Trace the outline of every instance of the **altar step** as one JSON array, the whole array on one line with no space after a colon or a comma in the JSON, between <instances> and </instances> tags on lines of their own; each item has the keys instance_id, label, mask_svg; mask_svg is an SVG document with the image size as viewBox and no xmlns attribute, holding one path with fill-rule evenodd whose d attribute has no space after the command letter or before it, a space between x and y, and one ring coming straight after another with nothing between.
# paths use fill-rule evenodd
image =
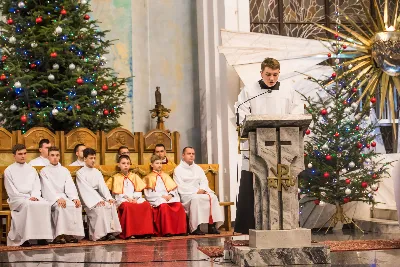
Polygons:
<instances>
[{"instance_id":1,"label":"altar step","mask_svg":"<svg viewBox=\"0 0 400 267\"><path fill-rule=\"evenodd\" d=\"M378 208L374 208L374 209L372 213L372 217L376 219L381 219L394 221L398 221L398 217L397 210L394 206L394 208L384 208L386 209Z\"/></svg>"},{"instance_id":2,"label":"altar step","mask_svg":"<svg viewBox=\"0 0 400 267\"><path fill-rule=\"evenodd\" d=\"M400 231L399 222L394 220L379 219L375 218L363 219L359 219L353 218L354 222L364 231L368 232L386 234L400 234Z\"/></svg>"}]
</instances>

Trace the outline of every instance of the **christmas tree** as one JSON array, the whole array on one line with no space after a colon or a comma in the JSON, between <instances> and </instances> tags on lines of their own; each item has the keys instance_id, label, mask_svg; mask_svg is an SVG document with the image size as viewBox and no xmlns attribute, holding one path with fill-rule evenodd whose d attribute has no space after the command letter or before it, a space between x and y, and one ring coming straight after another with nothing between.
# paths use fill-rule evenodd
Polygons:
<instances>
[{"instance_id":1,"label":"christmas tree","mask_svg":"<svg viewBox=\"0 0 400 267\"><path fill-rule=\"evenodd\" d=\"M334 204L337 208L336 213L332 218L332 225L340 221L348 224L352 221L343 214L342 205L351 201L360 201L375 204L374 196L379 187L379 183L384 176L388 175L387 171L389 162L383 162L377 159L378 154L373 150L376 146L374 130L377 126L372 124L369 115L377 100L374 96L370 96L363 92L363 85L357 72L349 74L345 70L352 67L350 63L340 62L339 55L341 50L346 48L338 42L332 47L336 58L331 77L326 80L319 80L308 77L319 85L319 89L315 98L303 96L307 103L306 111L312 116L312 123L305 133L305 163L306 169L300 177L299 184L300 192L311 199L317 205ZM332 57L331 53L327 56Z\"/></svg>"},{"instance_id":2,"label":"christmas tree","mask_svg":"<svg viewBox=\"0 0 400 267\"><path fill-rule=\"evenodd\" d=\"M87 0L28 0L22 1L0 0L2 11L5 21L1 22L1 36L0 41L2 57L0 64L0 116L3 121L3 127L9 130L20 130L24 132L30 128L37 126L47 127L52 130L63 130L68 131L76 127L87 127L93 131L100 130L108 130L120 126L117 120L123 112L122 107L125 100L124 78L118 78L111 68L107 67L105 55L112 44L105 36L107 32L99 29L97 21L90 18L90 6Z\"/></svg>"}]
</instances>

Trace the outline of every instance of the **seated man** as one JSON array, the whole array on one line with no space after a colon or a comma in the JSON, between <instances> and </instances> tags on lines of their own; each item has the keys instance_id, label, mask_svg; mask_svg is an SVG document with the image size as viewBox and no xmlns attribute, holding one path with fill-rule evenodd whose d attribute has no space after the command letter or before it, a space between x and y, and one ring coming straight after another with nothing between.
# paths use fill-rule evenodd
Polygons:
<instances>
[{"instance_id":1,"label":"seated man","mask_svg":"<svg viewBox=\"0 0 400 267\"><path fill-rule=\"evenodd\" d=\"M200 224L208 224L208 232L211 234L219 234L217 227L221 225L224 219L220 208L218 199L214 193L209 187L207 178L202 168L194 163L195 155L195 150L191 147L184 147L181 162L174 170L174 179L178 186L178 191L181 197L181 200L189 217L189 223L190 231L195 235L205 235L200 229Z\"/></svg>"},{"instance_id":2,"label":"seated man","mask_svg":"<svg viewBox=\"0 0 400 267\"><path fill-rule=\"evenodd\" d=\"M69 165L70 166L84 166L83 150L87 148L86 147L84 144L77 144L74 148L74 154L76 155L77 159L77 160Z\"/></svg>"},{"instance_id":3,"label":"seated man","mask_svg":"<svg viewBox=\"0 0 400 267\"><path fill-rule=\"evenodd\" d=\"M76 188L69 171L64 167L59 164L60 156L59 148L53 147L48 148L50 165L47 166L41 169L40 174L42 185L42 195L52 206L52 220L54 243L59 244L72 243L76 243L84 237L84 233L82 217L82 209Z\"/></svg>"},{"instance_id":4,"label":"seated man","mask_svg":"<svg viewBox=\"0 0 400 267\"><path fill-rule=\"evenodd\" d=\"M116 161L118 164L118 160L121 155L125 155L130 156L130 152L128 147L126 146L120 146L117 153L116 157Z\"/></svg>"},{"instance_id":5,"label":"seated man","mask_svg":"<svg viewBox=\"0 0 400 267\"><path fill-rule=\"evenodd\" d=\"M114 199L112 197L101 173L98 169L94 168L96 157L96 151L91 148L86 148L83 152L85 164L77 173L76 181L79 194L81 198L88 218L89 232L89 239L95 241L115 240L115 236L121 233L122 229L119 221Z\"/></svg>"},{"instance_id":6,"label":"seated man","mask_svg":"<svg viewBox=\"0 0 400 267\"><path fill-rule=\"evenodd\" d=\"M166 150L164 145L162 144L156 144L153 154L153 155L157 155L162 158L162 164L167 166L170 165L175 167L176 165L173 161L169 161L166 155Z\"/></svg>"},{"instance_id":7,"label":"seated man","mask_svg":"<svg viewBox=\"0 0 400 267\"><path fill-rule=\"evenodd\" d=\"M10 207L12 218L11 228L7 238L7 246L22 246L27 247L37 240L38 245L48 245L47 241L53 240L51 224L51 204L41 197L41 189L40 180L36 170L26 163L26 148L23 144L18 144L13 147L12 151L14 155L15 163L7 167L4 172L4 182L8 197L7 201Z\"/></svg>"},{"instance_id":8,"label":"seated man","mask_svg":"<svg viewBox=\"0 0 400 267\"><path fill-rule=\"evenodd\" d=\"M153 207L153 215L155 231L157 236L168 236L186 234L187 231L185 210L180 202L180 198L176 189L177 185L168 174L162 172L162 159L156 155L151 156L151 164L153 171L144 178L146 184L146 188L144 191L146 198Z\"/></svg>"},{"instance_id":9,"label":"seated man","mask_svg":"<svg viewBox=\"0 0 400 267\"><path fill-rule=\"evenodd\" d=\"M41 139L39 143L39 148L40 156L30 161L29 164L31 166L46 166L50 164L48 158L48 148L51 147L51 144L49 140L47 139Z\"/></svg>"}]
</instances>

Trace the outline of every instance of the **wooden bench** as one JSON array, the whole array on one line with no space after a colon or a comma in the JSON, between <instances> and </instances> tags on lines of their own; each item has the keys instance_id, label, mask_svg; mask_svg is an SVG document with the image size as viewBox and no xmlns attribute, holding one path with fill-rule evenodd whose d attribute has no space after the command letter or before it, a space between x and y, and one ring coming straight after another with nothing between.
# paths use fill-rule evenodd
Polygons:
<instances>
[{"instance_id":1,"label":"wooden bench","mask_svg":"<svg viewBox=\"0 0 400 267\"><path fill-rule=\"evenodd\" d=\"M10 229L11 223L11 212L8 205L7 200L8 196L4 187L4 177L3 177L6 166L0 166L0 184L1 182L0 191L0 218L5 218L6 222L5 227L5 233L2 226L2 241L6 240L6 237ZM218 191L218 172L219 164L198 164L204 171L209 182L210 189L217 193ZM231 202L220 202L219 204L224 207L224 224L221 226L227 231L231 231L231 206L235 203ZM96 166L102 173L106 182L113 175L118 172L116 165L100 165ZM146 164L147 165L132 165L131 171L137 174L142 178L150 172L150 166ZM68 166L66 167L70 172L75 181L76 176L76 172L82 167ZM167 173L172 177L175 166L167 166L163 168L163 171ZM38 173L42 167L35 167L37 169Z\"/></svg>"}]
</instances>

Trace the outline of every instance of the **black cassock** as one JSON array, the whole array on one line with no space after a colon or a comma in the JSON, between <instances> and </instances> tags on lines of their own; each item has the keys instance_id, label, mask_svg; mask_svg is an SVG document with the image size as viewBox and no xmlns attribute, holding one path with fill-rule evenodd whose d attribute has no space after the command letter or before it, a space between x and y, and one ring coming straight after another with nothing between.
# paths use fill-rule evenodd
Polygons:
<instances>
[{"instance_id":1,"label":"black cassock","mask_svg":"<svg viewBox=\"0 0 400 267\"><path fill-rule=\"evenodd\" d=\"M240 182L236 213L234 232L245 234L249 234L249 229L255 229L254 204L253 176L252 172L241 170L241 178Z\"/></svg>"}]
</instances>

